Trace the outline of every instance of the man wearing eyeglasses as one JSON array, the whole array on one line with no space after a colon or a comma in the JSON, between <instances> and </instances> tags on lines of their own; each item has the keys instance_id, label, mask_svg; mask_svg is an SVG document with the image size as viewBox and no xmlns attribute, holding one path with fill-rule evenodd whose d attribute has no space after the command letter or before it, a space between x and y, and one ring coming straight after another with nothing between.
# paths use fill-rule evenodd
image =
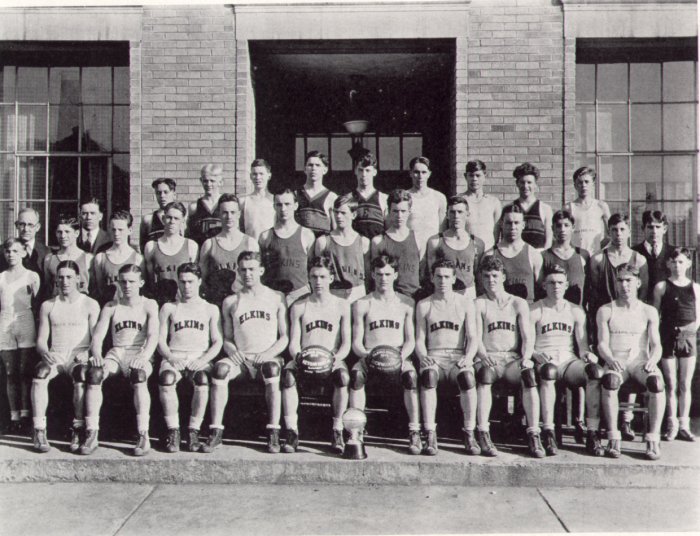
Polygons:
<instances>
[{"instance_id":1,"label":"man wearing eyeglasses","mask_svg":"<svg viewBox=\"0 0 700 536\"><path fill-rule=\"evenodd\" d=\"M25 247L27 254L23 259L23 263L26 268L42 275L44 259L51 250L42 243L37 240L36 236L41 228L38 212L34 208L28 207L23 207L19 212L15 225L17 237L21 240ZM8 266L4 256L0 255L0 271L6 270Z\"/></svg>"}]
</instances>

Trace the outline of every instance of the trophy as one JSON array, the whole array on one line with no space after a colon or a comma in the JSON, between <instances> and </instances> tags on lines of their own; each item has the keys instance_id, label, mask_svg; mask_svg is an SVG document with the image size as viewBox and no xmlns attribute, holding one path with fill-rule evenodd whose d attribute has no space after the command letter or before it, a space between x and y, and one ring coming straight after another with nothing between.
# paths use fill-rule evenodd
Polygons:
<instances>
[{"instance_id":1,"label":"trophy","mask_svg":"<svg viewBox=\"0 0 700 536\"><path fill-rule=\"evenodd\" d=\"M360 434L364 431L367 419L364 412L355 408L348 408L342 416L342 422L345 429L351 435L347 442L343 453L343 457L349 459L365 459L367 456L363 442L360 438Z\"/></svg>"}]
</instances>

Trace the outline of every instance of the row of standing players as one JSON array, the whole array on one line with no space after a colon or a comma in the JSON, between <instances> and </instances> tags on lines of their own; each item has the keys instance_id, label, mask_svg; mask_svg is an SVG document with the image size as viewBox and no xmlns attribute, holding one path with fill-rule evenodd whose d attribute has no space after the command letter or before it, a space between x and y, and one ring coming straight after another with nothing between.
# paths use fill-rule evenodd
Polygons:
<instances>
[{"instance_id":1,"label":"row of standing players","mask_svg":"<svg viewBox=\"0 0 700 536\"><path fill-rule=\"evenodd\" d=\"M415 299L429 294L431 277L426 268L442 257L452 262L458 291L470 298L484 291L473 276L484 248L501 260L505 272L504 289L533 303L544 273L550 273L552 265L562 265L568 281L567 298L588 310L588 325L599 306L617 297L617 266L624 265L639 270L642 289L650 287L645 251L652 262L663 256L653 250L662 241L666 225L662 214L651 212L643 224L648 238L635 254L628 248L629 222L621 215L607 220L606 204L591 198L596 173L588 167L577 171L574 179L580 198L555 214L535 197L538 170L528 163L517 167L514 173L521 196L501 213L499 202L482 192L485 167L481 161L469 162L466 173L470 191L447 202L443 195L427 187L430 162L421 156L410 163L414 189L394 192L387 198L372 188L377 165L369 154L357 166L358 190L339 199L321 186L327 167L324 155L309 153L306 164L307 183L300 192L282 191L272 198L265 192L270 168L262 161L255 161L250 169L256 192L240 202L233 196L218 193L221 181L221 168L206 165L201 176L206 195L188 210L174 201L144 220L142 236L158 239L145 244L145 268L150 291L162 301L175 296L178 265L198 259L197 243L180 236L186 216L189 212L188 235L203 241L199 258L205 278L205 295L219 304L233 284L241 290L241 280L233 282L239 252L258 249L256 241L238 231L239 218L245 231L258 235L263 257L263 280L271 287L283 291L289 304L309 291L306 268L310 256L327 252L332 260L333 293L352 301L364 294L368 260L386 254L398 260L396 290ZM91 267L86 257L81 270L82 288L88 288L91 279L98 287L97 297L113 294L120 266L136 262L134 250L125 257L131 219L115 213L110 222L114 244L97 256ZM592 249L604 239L606 224L610 232L610 245L591 260L583 249L570 244L576 236ZM697 316L694 306L684 308L694 319L668 319L682 325L663 328L661 333L692 332ZM59 261L71 258L71 244L61 241L73 226L61 223L56 230L62 249L55 255ZM160 205L175 186L168 178L153 182ZM45 262L47 288L57 288L50 279L52 262ZM680 298L697 304L694 286ZM681 432L688 436L687 416L681 415ZM540 256L537 246L547 246L554 236L554 245ZM649 268L668 268L663 261L649 264ZM681 413L688 408L689 401L681 401ZM668 292L662 287L660 301Z\"/></svg>"}]
</instances>

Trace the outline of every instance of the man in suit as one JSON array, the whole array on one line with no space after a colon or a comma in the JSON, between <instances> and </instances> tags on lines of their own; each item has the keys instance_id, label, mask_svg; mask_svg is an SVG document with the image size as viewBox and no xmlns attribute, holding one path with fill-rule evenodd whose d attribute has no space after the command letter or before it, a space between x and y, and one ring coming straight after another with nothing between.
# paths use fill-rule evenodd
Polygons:
<instances>
[{"instance_id":1,"label":"man in suit","mask_svg":"<svg viewBox=\"0 0 700 536\"><path fill-rule=\"evenodd\" d=\"M664 280L670 275L667 266L667 261L675 246L667 244L664 239L668 229L666 214L659 210L646 210L642 216L642 226L645 239L632 248L645 258L648 268L648 280L647 291L645 295L640 295L639 299L648 304L652 304L653 290L657 283Z\"/></svg>"},{"instance_id":2,"label":"man in suit","mask_svg":"<svg viewBox=\"0 0 700 536\"><path fill-rule=\"evenodd\" d=\"M24 244L27 254L23 259L23 263L26 268L42 275L44 259L51 250L35 238L41 227L39 214L34 208L28 207L23 207L19 212L15 225L17 236ZM9 267L4 256L0 255L0 271L3 271Z\"/></svg>"},{"instance_id":3,"label":"man in suit","mask_svg":"<svg viewBox=\"0 0 700 536\"><path fill-rule=\"evenodd\" d=\"M111 246L111 241L108 233L99 228L103 217L100 200L93 198L81 203L80 210L81 230L77 242L78 247L84 251L94 255L107 249Z\"/></svg>"}]
</instances>

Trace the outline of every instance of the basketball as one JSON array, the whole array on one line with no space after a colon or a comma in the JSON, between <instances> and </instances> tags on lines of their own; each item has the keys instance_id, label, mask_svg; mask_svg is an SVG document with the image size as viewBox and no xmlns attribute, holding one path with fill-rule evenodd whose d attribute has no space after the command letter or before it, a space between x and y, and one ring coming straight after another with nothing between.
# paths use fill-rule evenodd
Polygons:
<instances>
[{"instance_id":1,"label":"basketball","mask_svg":"<svg viewBox=\"0 0 700 536\"><path fill-rule=\"evenodd\" d=\"M333 356L332 352L322 346L312 345L301 351L297 359L297 365L302 376L305 376L305 379L322 380L329 377L333 368Z\"/></svg>"},{"instance_id":2,"label":"basketball","mask_svg":"<svg viewBox=\"0 0 700 536\"><path fill-rule=\"evenodd\" d=\"M400 351L395 347L384 345L380 345L372 349L367 359L367 367L371 371L369 383L381 385L385 386L390 385L400 385L400 380L402 363Z\"/></svg>"}]
</instances>

